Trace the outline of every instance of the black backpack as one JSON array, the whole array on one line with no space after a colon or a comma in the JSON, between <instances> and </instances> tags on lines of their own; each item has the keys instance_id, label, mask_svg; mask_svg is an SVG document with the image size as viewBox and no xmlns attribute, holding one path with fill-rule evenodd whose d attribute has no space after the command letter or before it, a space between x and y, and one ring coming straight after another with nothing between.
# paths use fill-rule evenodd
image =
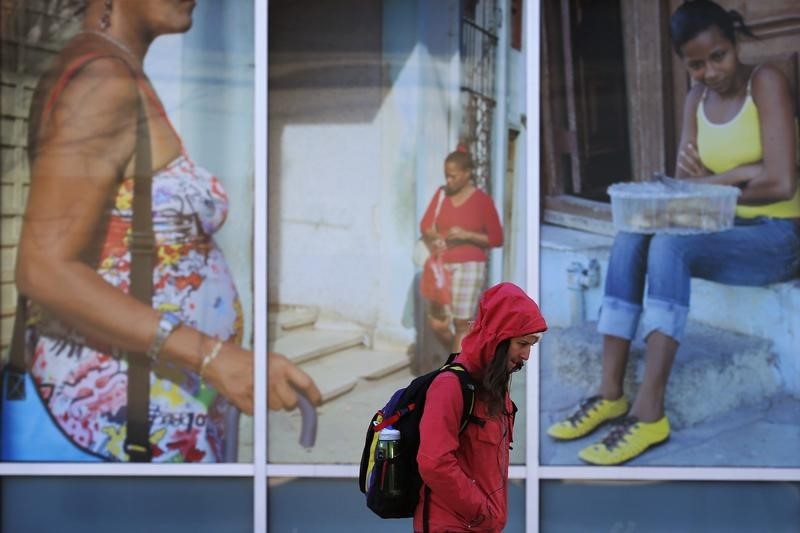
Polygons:
<instances>
[{"instance_id":1,"label":"black backpack","mask_svg":"<svg viewBox=\"0 0 800 533\"><path fill-rule=\"evenodd\" d=\"M451 354L444 366L414 379L408 386L395 392L387 404L374 415L367 429L365 443L360 464L359 485L361 492L366 495L367 506L381 518L402 518L413 517L422 484L417 462L417 454L420 442L419 427L424 408L427 391L435 377L442 372L453 372L459 377L465 407L461 419L460 432L473 419L472 414L475 402L476 384L464 367L452 361L456 354ZM400 431L400 453L392 459L376 458L375 452L381 430L389 426ZM389 495L384 489L387 462L391 463L397 479L393 496ZM400 487L399 495L397 489L398 483ZM422 514L427 515L426 508Z\"/></svg>"}]
</instances>

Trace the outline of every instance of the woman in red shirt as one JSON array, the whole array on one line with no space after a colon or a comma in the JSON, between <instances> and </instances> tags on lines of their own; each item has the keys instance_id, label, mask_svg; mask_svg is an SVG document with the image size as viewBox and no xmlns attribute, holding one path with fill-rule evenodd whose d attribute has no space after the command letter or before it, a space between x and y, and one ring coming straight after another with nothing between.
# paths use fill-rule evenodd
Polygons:
<instances>
[{"instance_id":1,"label":"woman in red shirt","mask_svg":"<svg viewBox=\"0 0 800 533\"><path fill-rule=\"evenodd\" d=\"M472 170L473 166L470 156L463 152L455 151L447 156L444 164L445 186L438 190L432 199L420 223L422 235L432 254L441 254L445 267L451 274L451 303L448 307L429 301L428 319L430 326L444 345L453 352L460 351L461 340L467 332L469 320L474 316L479 297L486 283L487 248L503 246L503 230L491 197L476 187L473 181Z\"/></svg>"}]
</instances>

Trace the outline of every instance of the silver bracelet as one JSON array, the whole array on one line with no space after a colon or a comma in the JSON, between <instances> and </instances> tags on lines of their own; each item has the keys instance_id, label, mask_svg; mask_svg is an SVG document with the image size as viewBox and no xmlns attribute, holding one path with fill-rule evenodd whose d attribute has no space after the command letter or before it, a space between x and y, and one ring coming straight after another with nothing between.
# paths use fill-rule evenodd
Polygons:
<instances>
[{"instance_id":1,"label":"silver bracelet","mask_svg":"<svg viewBox=\"0 0 800 533\"><path fill-rule=\"evenodd\" d=\"M157 331L153 340L147 350L146 354L149 359L153 362L157 361L164 345L169 335L183 323L180 317L174 313L166 312L160 315Z\"/></svg>"},{"instance_id":2,"label":"silver bracelet","mask_svg":"<svg viewBox=\"0 0 800 533\"><path fill-rule=\"evenodd\" d=\"M204 357L201 363L199 374L200 378L204 378L204 373L207 367L219 354L224 343L225 342L221 340L217 340L211 351Z\"/></svg>"}]
</instances>

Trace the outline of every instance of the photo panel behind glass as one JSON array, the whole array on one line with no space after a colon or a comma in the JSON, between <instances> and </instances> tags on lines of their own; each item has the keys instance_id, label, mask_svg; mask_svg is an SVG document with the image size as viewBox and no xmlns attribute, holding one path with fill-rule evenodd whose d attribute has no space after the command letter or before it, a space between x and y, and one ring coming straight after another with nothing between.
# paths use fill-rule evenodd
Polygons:
<instances>
[{"instance_id":1,"label":"photo panel behind glass","mask_svg":"<svg viewBox=\"0 0 800 533\"><path fill-rule=\"evenodd\" d=\"M270 377L269 461L285 463L358 463L369 421L399 387L443 364L469 328L482 290L503 280L524 285L526 266L524 149L525 139L522 37L510 38L522 15L519 4L487 0L476 2L370 2L350 0L336 3L270 3L269 96L269 342ZM280 378L297 368L304 374L294 388L320 402L316 407L317 432L313 445L301 443L304 421L301 409L293 409L295 396ZM524 416L518 416L512 462L524 461ZM424 273L426 261L452 281L448 289L437 288ZM521 372L513 377L512 396L524 410L524 377Z\"/></svg>"},{"instance_id":2,"label":"photo panel behind glass","mask_svg":"<svg viewBox=\"0 0 800 533\"><path fill-rule=\"evenodd\" d=\"M200 3L12 2L3 3L2 68L3 111L2 167L3 347L11 346L13 324L18 330L3 377L3 420L0 456L7 461L57 461L232 462L252 458L252 433L247 414L252 413L252 332L253 42L253 3L214 0Z\"/></svg>"},{"instance_id":3,"label":"photo panel behind glass","mask_svg":"<svg viewBox=\"0 0 800 533\"><path fill-rule=\"evenodd\" d=\"M797 343L800 321L791 310L800 299L798 281L800 194L790 199L769 192L756 200L744 176L749 169L795 168L793 109L796 105L800 30L788 13L798 14L796 4L787 0L769 4L727 1L650 3L569 1L542 3L541 150L542 189L541 268L542 306L553 328L543 341L540 389L540 463L546 465L619 464L658 466L742 466L797 467L800 463L800 371ZM716 225L723 210L714 211L714 195L730 193L740 202L726 213L729 230ZM641 196L608 195L609 186L620 183L647 192L647 206ZM780 99L764 98L758 88L769 76ZM771 172L781 183L794 189L797 172ZM759 139L772 135L788 141L762 149ZM743 139L723 148L718 136L736 134ZM681 182L652 181L655 173L683 178ZM705 39L713 39L716 56L710 52Z\"/></svg>"}]
</instances>

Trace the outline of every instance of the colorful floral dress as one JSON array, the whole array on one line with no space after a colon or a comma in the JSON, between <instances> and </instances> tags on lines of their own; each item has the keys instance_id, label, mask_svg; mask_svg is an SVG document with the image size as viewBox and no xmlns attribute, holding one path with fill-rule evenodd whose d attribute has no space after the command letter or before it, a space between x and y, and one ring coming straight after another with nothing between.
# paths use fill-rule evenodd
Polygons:
<instances>
[{"instance_id":1,"label":"colorful floral dress","mask_svg":"<svg viewBox=\"0 0 800 533\"><path fill-rule=\"evenodd\" d=\"M184 154L153 175L152 192L153 227L156 239L155 267L153 274L153 308L178 314L187 325L215 338L240 342L242 330L242 312L235 286L222 253L211 237L224 222L228 209L227 197L216 177L195 164ZM33 306L28 329L28 340L32 365L31 371L49 410L63 431L79 446L107 460L128 460L123 448L126 434L127 362L111 348L77 333ZM171 364L159 362L150 374L151 395L150 400L151 440L154 462L217 462L223 458L225 400L195 373ZM132 215L133 181L131 177L121 182L115 198L97 268L98 273L109 283L125 292L129 291L131 263L128 247Z\"/></svg>"}]
</instances>

